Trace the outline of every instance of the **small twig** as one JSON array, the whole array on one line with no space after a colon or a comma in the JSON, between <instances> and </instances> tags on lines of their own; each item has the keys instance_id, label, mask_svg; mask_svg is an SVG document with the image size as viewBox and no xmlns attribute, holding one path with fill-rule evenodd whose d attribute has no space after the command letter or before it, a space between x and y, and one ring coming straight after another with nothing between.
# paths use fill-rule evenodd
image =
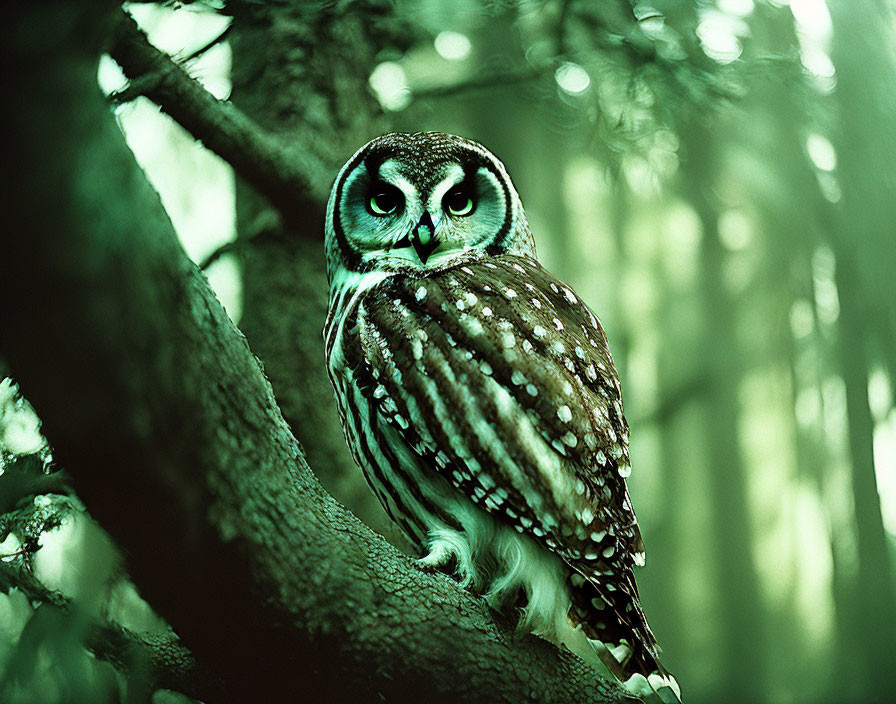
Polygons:
<instances>
[{"instance_id":1,"label":"small twig","mask_svg":"<svg viewBox=\"0 0 896 704\"><path fill-rule=\"evenodd\" d=\"M152 45L132 17L122 10L110 54L134 84L146 77L145 82L134 88L150 99L208 148L228 162L239 175L269 199L287 218L294 214L298 217L309 207L326 199L330 180L313 178L314 174L329 174L329 170L265 130L228 101L219 100L206 90L169 56ZM116 99L122 99L127 89Z\"/></svg>"},{"instance_id":2,"label":"small twig","mask_svg":"<svg viewBox=\"0 0 896 704\"><path fill-rule=\"evenodd\" d=\"M224 243L207 255L198 265L200 269L204 271L224 255L232 252L237 249L244 240L241 238Z\"/></svg>"},{"instance_id":3,"label":"small twig","mask_svg":"<svg viewBox=\"0 0 896 704\"><path fill-rule=\"evenodd\" d=\"M188 56L178 59L177 63L182 65L198 58L228 38L232 29L233 24L228 24L228 26L220 33L215 37L189 54Z\"/></svg>"},{"instance_id":4,"label":"small twig","mask_svg":"<svg viewBox=\"0 0 896 704\"><path fill-rule=\"evenodd\" d=\"M129 81L122 89L112 92L108 97L109 102L115 107L124 105L146 95L154 90L162 79L161 75L156 73L152 73L137 77Z\"/></svg>"},{"instance_id":5,"label":"small twig","mask_svg":"<svg viewBox=\"0 0 896 704\"><path fill-rule=\"evenodd\" d=\"M154 92L158 89L160 83L164 78L164 73L154 72L135 77L123 88L110 94L108 99L112 105L117 106L125 104ZM192 52L187 56L176 60L177 65L182 66L200 57L226 39L230 34L232 25L228 25L225 30L208 42Z\"/></svg>"},{"instance_id":6,"label":"small twig","mask_svg":"<svg viewBox=\"0 0 896 704\"><path fill-rule=\"evenodd\" d=\"M26 548L22 548L12 553L0 554L0 562L5 562L9 561L13 558L23 556L34 551Z\"/></svg>"},{"instance_id":7,"label":"small twig","mask_svg":"<svg viewBox=\"0 0 896 704\"><path fill-rule=\"evenodd\" d=\"M551 67L546 66L535 68L530 67L493 75L482 78L476 78L452 84L412 90L412 94L415 99L426 99L448 97L474 90L491 88L537 80L545 75L550 71Z\"/></svg>"}]
</instances>

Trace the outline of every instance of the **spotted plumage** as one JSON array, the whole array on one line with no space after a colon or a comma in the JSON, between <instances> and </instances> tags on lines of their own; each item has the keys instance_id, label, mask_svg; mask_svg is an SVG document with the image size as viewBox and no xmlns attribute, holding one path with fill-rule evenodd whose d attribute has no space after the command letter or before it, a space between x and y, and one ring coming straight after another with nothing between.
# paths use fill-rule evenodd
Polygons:
<instances>
[{"instance_id":1,"label":"spotted plumage","mask_svg":"<svg viewBox=\"0 0 896 704\"><path fill-rule=\"evenodd\" d=\"M462 584L483 594L495 608L522 607L521 626L580 654L606 676L619 677L636 695L676 700L677 685L659 663L657 645L641 609L632 567L644 563L644 547L625 482L630 470L628 451L629 429L623 414L618 378L601 323L574 292L540 266L520 200L502 164L479 144L441 133L390 134L366 144L349 160L335 181L328 206L327 239L330 309L325 332L328 364L349 446L383 507L424 554L423 561L455 573Z\"/></svg>"}]
</instances>

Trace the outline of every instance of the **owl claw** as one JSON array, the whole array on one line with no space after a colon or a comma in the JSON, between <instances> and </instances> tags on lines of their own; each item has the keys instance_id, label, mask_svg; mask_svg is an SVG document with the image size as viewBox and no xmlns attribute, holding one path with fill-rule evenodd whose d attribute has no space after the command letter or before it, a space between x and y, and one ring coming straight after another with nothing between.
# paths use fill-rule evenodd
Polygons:
<instances>
[{"instance_id":1,"label":"owl claw","mask_svg":"<svg viewBox=\"0 0 896 704\"><path fill-rule=\"evenodd\" d=\"M452 567L456 562L455 556L440 543L439 543L425 556L416 561L421 570L428 573L442 572L453 573Z\"/></svg>"}]
</instances>

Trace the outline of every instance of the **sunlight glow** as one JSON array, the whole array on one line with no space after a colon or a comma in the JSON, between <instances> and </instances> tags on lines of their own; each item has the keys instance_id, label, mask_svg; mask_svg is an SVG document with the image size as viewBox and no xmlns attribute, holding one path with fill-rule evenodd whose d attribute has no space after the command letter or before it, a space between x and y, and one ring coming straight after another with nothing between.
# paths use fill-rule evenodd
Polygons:
<instances>
[{"instance_id":1,"label":"sunlight glow","mask_svg":"<svg viewBox=\"0 0 896 704\"><path fill-rule=\"evenodd\" d=\"M584 92L590 86L591 80L584 68L577 64L569 62L565 62L555 71L555 79L559 87L565 92L571 94L576 94Z\"/></svg>"},{"instance_id":2,"label":"sunlight glow","mask_svg":"<svg viewBox=\"0 0 896 704\"><path fill-rule=\"evenodd\" d=\"M812 258L812 266L815 294L815 303L820 321L829 325L835 323L839 316L840 310L838 293L834 277L835 271L835 257L829 247L821 246L814 251Z\"/></svg>"},{"instance_id":3,"label":"sunlight glow","mask_svg":"<svg viewBox=\"0 0 896 704\"><path fill-rule=\"evenodd\" d=\"M896 472L894 468L896 464L896 410L891 410L886 419L875 426L873 438L875 468L884 526L886 531L896 538Z\"/></svg>"},{"instance_id":4,"label":"sunlight glow","mask_svg":"<svg viewBox=\"0 0 896 704\"><path fill-rule=\"evenodd\" d=\"M829 54L832 31L832 21L824 0L790 0L789 6L794 18L800 46L801 61L804 67L815 78L815 84L819 91L826 94L831 92L836 84L835 68Z\"/></svg>"},{"instance_id":5,"label":"sunlight glow","mask_svg":"<svg viewBox=\"0 0 896 704\"><path fill-rule=\"evenodd\" d=\"M700 40L703 51L710 58L721 64L727 64L739 58L744 50L739 37L749 35L749 27L740 17L712 8L708 8L701 11L700 15L701 19L696 29L696 33Z\"/></svg>"},{"instance_id":6,"label":"sunlight glow","mask_svg":"<svg viewBox=\"0 0 896 704\"><path fill-rule=\"evenodd\" d=\"M44 444L44 440L40 433L41 423L30 404L23 398L19 394L17 385L9 378L0 380L0 450L19 455L27 455L38 451Z\"/></svg>"},{"instance_id":7,"label":"sunlight glow","mask_svg":"<svg viewBox=\"0 0 896 704\"><path fill-rule=\"evenodd\" d=\"M731 251L741 251L746 249L750 246L752 239L752 226L749 218L742 210L732 209L726 211L719 216L718 228L719 238L724 246Z\"/></svg>"},{"instance_id":8,"label":"sunlight glow","mask_svg":"<svg viewBox=\"0 0 896 704\"><path fill-rule=\"evenodd\" d=\"M882 422L893 407L892 388L892 382L886 371L880 367L876 367L871 372L869 376L868 387L869 405L875 421Z\"/></svg>"},{"instance_id":9,"label":"sunlight glow","mask_svg":"<svg viewBox=\"0 0 896 704\"><path fill-rule=\"evenodd\" d=\"M830 141L825 137L816 133L812 133L808 136L806 145L809 156L816 167L821 170L830 172L836 168L837 161L836 150Z\"/></svg>"},{"instance_id":10,"label":"sunlight glow","mask_svg":"<svg viewBox=\"0 0 896 704\"><path fill-rule=\"evenodd\" d=\"M453 31L443 31L438 34L434 41L434 46L438 54L447 60L461 60L465 58L470 54L472 47L471 43L468 37L461 33Z\"/></svg>"},{"instance_id":11,"label":"sunlight glow","mask_svg":"<svg viewBox=\"0 0 896 704\"><path fill-rule=\"evenodd\" d=\"M383 108L392 111L401 111L411 103L411 93L408 86L405 72L402 66L395 62L387 61L379 64L373 71L369 79L370 85Z\"/></svg>"},{"instance_id":12,"label":"sunlight glow","mask_svg":"<svg viewBox=\"0 0 896 704\"><path fill-rule=\"evenodd\" d=\"M107 54L103 54L100 58L98 69L98 82L101 89L106 95L124 88L128 81L124 73L118 64Z\"/></svg>"},{"instance_id":13,"label":"sunlight glow","mask_svg":"<svg viewBox=\"0 0 896 704\"><path fill-rule=\"evenodd\" d=\"M743 17L750 15L754 11L755 7L753 0L717 0L718 9L727 14Z\"/></svg>"},{"instance_id":14,"label":"sunlight glow","mask_svg":"<svg viewBox=\"0 0 896 704\"><path fill-rule=\"evenodd\" d=\"M147 99L139 98L116 109L118 123L136 159L159 194L184 248L194 262L199 262L217 248L235 237L235 182L232 167L204 147ZM127 8L147 33L152 43L177 57L189 55L225 30L230 19L203 8L183 8L177 11L151 5L129 4ZM223 41L186 64L189 71L205 88L219 99L230 95L231 51L229 42ZM238 320L241 312L241 276L235 257L225 256L209 268L208 275L216 294L232 319ZM126 83L120 68L109 56L103 55L98 66L97 81L105 93L123 88Z\"/></svg>"},{"instance_id":15,"label":"sunlight glow","mask_svg":"<svg viewBox=\"0 0 896 704\"><path fill-rule=\"evenodd\" d=\"M797 422L801 428L808 429L817 426L821 419L821 400L818 390L814 387L809 387L799 391L795 400L794 412Z\"/></svg>"},{"instance_id":16,"label":"sunlight glow","mask_svg":"<svg viewBox=\"0 0 896 704\"><path fill-rule=\"evenodd\" d=\"M791 331L795 339L800 339L809 335L812 331L814 327L814 315L811 303L803 297L794 301L791 307L790 318Z\"/></svg>"},{"instance_id":17,"label":"sunlight glow","mask_svg":"<svg viewBox=\"0 0 896 704\"><path fill-rule=\"evenodd\" d=\"M830 39L832 32L832 21L824 0L790 0L789 5L791 12L801 31L819 39Z\"/></svg>"}]
</instances>

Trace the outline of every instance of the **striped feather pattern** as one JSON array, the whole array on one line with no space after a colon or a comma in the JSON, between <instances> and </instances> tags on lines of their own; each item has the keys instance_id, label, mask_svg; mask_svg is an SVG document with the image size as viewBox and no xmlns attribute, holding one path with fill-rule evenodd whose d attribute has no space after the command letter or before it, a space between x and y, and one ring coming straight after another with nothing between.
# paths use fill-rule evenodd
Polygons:
<instances>
[{"instance_id":1,"label":"striped feather pattern","mask_svg":"<svg viewBox=\"0 0 896 704\"><path fill-rule=\"evenodd\" d=\"M596 317L574 293L527 256L502 255L426 275L396 275L375 282L360 294L352 287L336 296L327 331L331 373L340 399L348 439L374 490L389 512L413 539L424 546L433 531L470 531L469 502L520 534L531 536L575 571L569 583L572 614L588 636L613 646L625 642L634 651L624 670L648 673L659 669L655 642L640 608L631 566L643 563L644 548L624 480L629 473L628 428L622 412L619 383L604 333ZM471 581L484 590L488 584L474 576Z\"/></svg>"}]
</instances>

